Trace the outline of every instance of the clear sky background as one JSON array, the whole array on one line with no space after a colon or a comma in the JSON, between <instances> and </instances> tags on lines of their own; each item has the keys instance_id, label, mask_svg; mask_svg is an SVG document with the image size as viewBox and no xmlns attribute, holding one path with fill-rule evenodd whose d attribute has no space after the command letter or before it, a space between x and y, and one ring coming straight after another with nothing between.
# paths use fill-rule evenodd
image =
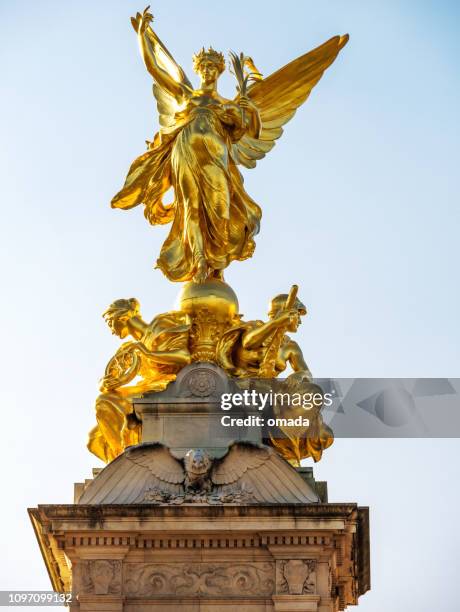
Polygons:
<instances>
[{"instance_id":1,"label":"clear sky background","mask_svg":"<svg viewBox=\"0 0 460 612\"><path fill-rule=\"evenodd\" d=\"M160 1L153 4L156 31L191 77L191 55L204 44L223 50L245 51L265 75L334 35L349 32L350 41L267 158L245 174L247 190L263 208L264 216L254 259L232 265L225 277L238 294L245 318L262 318L269 298L297 282L309 313L298 335L313 374L325 377L459 377L459 57L459 3L445 0L308 0L208 2ZM2 538L0 589L49 589L49 582L25 509L38 503L71 503L73 482L83 480L98 463L85 449L86 434L94 422L93 404L106 362L120 344L104 324L100 314L115 298L137 296L146 319L171 308L179 288L152 267L168 228L147 226L141 208L128 212L110 210L109 201L123 183L127 168L156 130L157 120L150 80L141 61L129 17L144 6L130 0L0 1L0 115L2 347ZM460 452L458 440L338 440L315 468L316 477L329 481L330 501L354 501L371 506L372 591L361 599L362 612L453 611L458 609L458 476ZM230 97L234 92L233 76L223 75L220 92Z\"/></svg>"}]
</instances>

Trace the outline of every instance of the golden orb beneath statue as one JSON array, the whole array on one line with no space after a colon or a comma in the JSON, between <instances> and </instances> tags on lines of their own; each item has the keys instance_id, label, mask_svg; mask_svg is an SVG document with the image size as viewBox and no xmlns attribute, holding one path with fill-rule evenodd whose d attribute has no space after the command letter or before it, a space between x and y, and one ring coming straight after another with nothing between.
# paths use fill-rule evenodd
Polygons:
<instances>
[{"instance_id":1,"label":"golden orb beneath statue","mask_svg":"<svg viewBox=\"0 0 460 612\"><path fill-rule=\"evenodd\" d=\"M200 284L192 281L185 283L177 298L176 309L193 316L200 312L206 312L211 313L220 319L233 319L239 312L239 305L237 296L231 287L226 283L220 280L214 279L208 279Z\"/></svg>"},{"instance_id":2,"label":"golden orb beneath statue","mask_svg":"<svg viewBox=\"0 0 460 612\"><path fill-rule=\"evenodd\" d=\"M216 351L219 340L225 332L239 320L239 306L237 296L231 287L223 281L215 279L208 279L203 282L197 283L192 281L185 283L176 301L176 309L188 315L191 321L190 340L190 346L191 358L193 362L200 361L216 362Z\"/></svg>"}]
</instances>

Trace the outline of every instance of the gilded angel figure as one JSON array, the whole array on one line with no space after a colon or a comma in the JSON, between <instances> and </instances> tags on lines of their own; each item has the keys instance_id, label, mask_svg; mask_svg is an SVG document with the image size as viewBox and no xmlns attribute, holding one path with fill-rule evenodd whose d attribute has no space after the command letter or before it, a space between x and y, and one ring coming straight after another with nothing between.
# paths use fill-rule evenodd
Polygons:
<instances>
[{"instance_id":1,"label":"gilded angel figure","mask_svg":"<svg viewBox=\"0 0 460 612\"><path fill-rule=\"evenodd\" d=\"M124 187L112 200L112 207L128 209L144 203L146 219L153 225L173 223L156 263L170 281L203 281L207 278L223 278L223 271L233 260L243 260L252 256L255 247L254 236L258 233L262 210L245 191L239 165L251 168L271 150L283 131L282 126L290 120L347 41L349 36L335 36L321 46L291 62L265 79L255 70L251 58L243 58L244 68L257 73L247 88L240 87L237 95L232 101L223 97L217 92L217 80L226 67L223 55L211 48L202 50L193 57L194 69L201 81L198 89L194 89L190 81L151 28L152 15L146 10L132 19L145 65L154 81L153 90L159 114L160 129L148 146L148 150L134 161L128 173ZM172 186L175 200L169 204L163 203L163 197Z\"/></svg>"}]
</instances>

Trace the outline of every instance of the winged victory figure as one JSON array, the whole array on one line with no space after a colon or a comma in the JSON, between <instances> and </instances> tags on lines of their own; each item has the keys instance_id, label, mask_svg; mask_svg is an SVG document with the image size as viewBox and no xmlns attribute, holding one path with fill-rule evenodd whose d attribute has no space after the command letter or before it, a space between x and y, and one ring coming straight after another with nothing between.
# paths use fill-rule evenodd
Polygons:
<instances>
[{"instance_id":1,"label":"winged victory figure","mask_svg":"<svg viewBox=\"0 0 460 612\"><path fill-rule=\"evenodd\" d=\"M207 278L223 278L223 271L233 260L245 260L253 255L262 210L246 192L238 165L251 168L271 150L283 132L283 127L293 116L348 40L348 35L334 37L265 78L255 68L251 58L243 58L243 64L251 73L233 100L222 97L217 90L217 80L225 68L224 55L211 48L202 50L193 57L194 69L201 81L198 89L194 89L190 81L151 28L152 15L146 10L132 18L144 63L154 81L153 90L159 114L160 129L148 146L148 150L134 161L129 170L124 187L112 200L112 207L126 210L144 203L146 219L153 225L173 223L156 263L170 281L203 281ZM163 197L172 186L175 200L169 204L163 203Z\"/></svg>"}]
</instances>

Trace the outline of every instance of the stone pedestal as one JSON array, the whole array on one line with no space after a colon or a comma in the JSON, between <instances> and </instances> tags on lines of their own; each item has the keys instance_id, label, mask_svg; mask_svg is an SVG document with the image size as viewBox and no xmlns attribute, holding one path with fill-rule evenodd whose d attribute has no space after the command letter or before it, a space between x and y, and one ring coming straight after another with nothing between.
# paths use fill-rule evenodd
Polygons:
<instances>
[{"instance_id":1,"label":"stone pedestal","mask_svg":"<svg viewBox=\"0 0 460 612\"><path fill-rule=\"evenodd\" d=\"M177 612L214 612L239 610L239 612L298 611L333 612L357 603L359 595L369 589L368 511L353 504L329 504L246 506L174 506L120 505L63 505L41 506L29 511L54 589L73 592L72 611Z\"/></svg>"},{"instance_id":2,"label":"stone pedestal","mask_svg":"<svg viewBox=\"0 0 460 612\"><path fill-rule=\"evenodd\" d=\"M221 426L220 394L232 392L234 383L215 365L198 363L183 369L166 391L136 398L132 406L142 422L143 444L130 447L102 470L94 470L94 478L76 485L74 505L42 505L28 511L55 591L73 593L72 612L223 612L313 611L335 612L357 602L360 595L369 589L369 537L368 510L353 504L328 504L325 483L315 482L311 468L294 468L272 449L261 445L262 429L255 427L234 429ZM232 416L245 416L244 409L232 411Z\"/></svg>"},{"instance_id":3,"label":"stone pedestal","mask_svg":"<svg viewBox=\"0 0 460 612\"><path fill-rule=\"evenodd\" d=\"M178 375L176 380L163 392L147 394L133 400L133 407L136 414L142 422L142 442L162 441L177 457L183 457L190 448L202 448L215 458L226 453L230 442L237 440L244 440L262 443L262 428L253 426L222 426L222 417L227 414L221 407L221 398L223 394L229 394L241 391L222 369L212 363L198 362L184 368ZM240 407L232 407L231 417L244 419L249 416L258 414L256 408Z\"/></svg>"}]
</instances>

